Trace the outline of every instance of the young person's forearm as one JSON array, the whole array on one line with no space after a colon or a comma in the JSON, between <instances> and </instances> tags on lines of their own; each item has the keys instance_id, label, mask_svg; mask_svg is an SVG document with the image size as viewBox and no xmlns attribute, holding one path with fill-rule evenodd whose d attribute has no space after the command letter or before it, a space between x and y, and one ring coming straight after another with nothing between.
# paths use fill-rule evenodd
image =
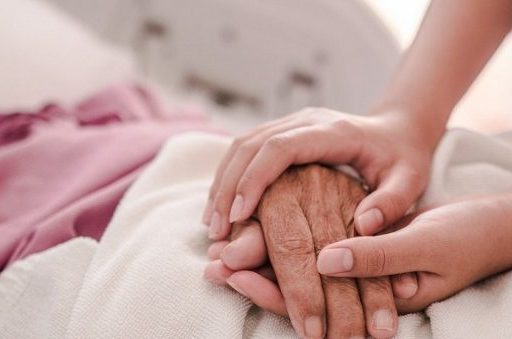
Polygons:
<instances>
[{"instance_id":1,"label":"young person's forearm","mask_svg":"<svg viewBox=\"0 0 512 339\"><path fill-rule=\"evenodd\" d=\"M489 247L489 253L494 253L489 263L485 267L487 275L498 273L512 268L512 222L512 192L506 192L495 195L497 196L489 198L489 209L494 210L493 217L489 217L489 224L493 226L493 231L486 235L485 245Z\"/></svg>"},{"instance_id":2,"label":"young person's forearm","mask_svg":"<svg viewBox=\"0 0 512 339\"><path fill-rule=\"evenodd\" d=\"M399 119L405 119L409 125L415 125L428 132L425 138L435 145L444 132L447 121L452 110L493 54L512 27L512 0L433 0L425 17L415 40L405 57L393 80L385 92L381 100L373 111L378 112L393 111L400 115Z\"/></svg>"}]
</instances>

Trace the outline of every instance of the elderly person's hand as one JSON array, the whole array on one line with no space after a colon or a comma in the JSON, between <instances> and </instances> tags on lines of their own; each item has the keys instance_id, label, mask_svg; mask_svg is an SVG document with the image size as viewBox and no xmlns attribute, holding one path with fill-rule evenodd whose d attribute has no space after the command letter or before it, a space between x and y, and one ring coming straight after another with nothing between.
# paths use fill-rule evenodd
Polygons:
<instances>
[{"instance_id":1,"label":"elderly person's hand","mask_svg":"<svg viewBox=\"0 0 512 339\"><path fill-rule=\"evenodd\" d=\"M417 271L418 291L413 297L406 299L396 299L397 306L401 311L408 312L420 310L434 302L444 299L477 281L496 273L512 268L512 193L480 197L448 204L421 213L402 229L392 233L370 237L359 237L338 242L324 248L319 254L317 265L319 271L327 276L340 277L376 277Z\"/></svg>"},{"instance_id":2,"label":"elderly person's hand","mask_svg":"<svg viewBox=\"0 0 512 339\"><path fill-rule=\"evenodd\" d=\"M214 260L206 270L206 277L220 283L226 282L260 306L280 314L289 314L293 324L298 333L306 337L322 337L327 322L327 337L346 338L365 335L365 321L368 332L377 338L388 338L396 332L397 317L390 285L387 278L361 280L357 283L347 279L321 279L316 269L316 253L335 239L344 239L354 235L353 216L357 204L365 195L359 183L342 173L316 165L304 167L291 168L284 174L267 190L259 206L258 213L264 232L270 259L281 290L273 282L273 271L267 267L254 272L246 270L259 267L266 261L265 248L260 227L255 221L235 225L231 243L217 242L210 247L209 255ZM407 295L407 279L401 279L397 286L404 286Z\"/></svg>"}]
</instances>

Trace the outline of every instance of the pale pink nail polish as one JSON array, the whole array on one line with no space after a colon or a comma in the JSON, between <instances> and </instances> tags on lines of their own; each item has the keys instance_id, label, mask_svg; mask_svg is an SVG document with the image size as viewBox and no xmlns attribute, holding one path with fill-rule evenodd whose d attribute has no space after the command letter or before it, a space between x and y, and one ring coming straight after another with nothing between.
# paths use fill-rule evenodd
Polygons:
<instances>
[{"instance_id":1,"label":"pale pink nail polish","mask_svg":"<svg viewBox=\"0 0 512 339\"><path fill-rule=\"evenodd\" d=\"M230 212L230 216L229 218L230 222L240 221L239 220L243 211L244 203L243 195L237 194L235 198Z\"/></svg>"},{"instance_id":2,"label":"pale pink nail polish","mask_svg":"<svg viewBox=\"0 0 512 339\"><path fill-rule=\"evenodd\" d=\"M347 248L332 248L328 249L325 249L319 254L317 262L317 268L320 274L330 274L341 273L346 272L351 270L353 266L353 255L351 250Z\"/></svg>"},{"instance_id":3,"label":"pale pink nail polish","mask_svg":"<svg viewBox=\"0 0 512 339\"><path fill-rule=\"evenodd\" d=\"M358 227L357 228L359 232L363 235L370 235L377 231L380 228L384 221L383 213L377 208L373 208L367 211L366 211L357 217L356 222Z\"/></svg>"}]
</instances>

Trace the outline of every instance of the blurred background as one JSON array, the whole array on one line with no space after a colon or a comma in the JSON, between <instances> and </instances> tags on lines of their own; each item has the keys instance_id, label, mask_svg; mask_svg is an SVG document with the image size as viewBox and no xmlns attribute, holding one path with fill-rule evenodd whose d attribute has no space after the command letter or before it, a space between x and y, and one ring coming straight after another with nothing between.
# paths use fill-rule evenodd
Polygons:
<instances>
[{"instance_id":1,"label":"blurred background","mask_svg":"<svg viewBox=\"0 0 512 339\"><path fill-rule=\"evenodd\" d=\"M228 130L239 133L263 121L289 113L305 106L324 106L357 114L364 114L380 92L412 40L428 5L427 0L261 0L252 2L237 0L3 0L0 4L0 68L3 80L0 84L0 110L28 109L49 100L72 102L114 82L133 80L147 83L161 91L170 104L183 103L197 106L212 115L215 122ZM449 124L489 133L512 129L512 42L508 39L457 108Z\"/></svg>"}]
</instances>

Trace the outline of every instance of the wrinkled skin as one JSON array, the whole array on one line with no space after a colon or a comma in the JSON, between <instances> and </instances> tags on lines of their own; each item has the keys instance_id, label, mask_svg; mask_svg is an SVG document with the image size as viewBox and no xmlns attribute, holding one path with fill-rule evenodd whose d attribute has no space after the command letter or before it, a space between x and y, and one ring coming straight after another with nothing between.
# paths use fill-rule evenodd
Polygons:
<instances>
[{"instance_id":1,"label":"wrinkled skin","mask_svg":"<svg viewBox=\"0 0 512 339\"><path fill-rule=\"evenodd\" d=\"M304 167L295 167L290 169L268 188L259 205L257 214L262 226L270 260L285 300L289 315L296 330L304 336L308 334L304 326L308 321L313 324L311 332L316 331L314 320L306 320L316 316L322 321L326 320L329 338L340 338L365 335L365 323L363 307L371 314L381 308L394 309L394 304L390 282L385 278L360 280L358 284L355 280L320 276L316 268L316 255L323 247L336 241L354 236L354 212L357 205L366 195L360 183L344 174L318 165L311 165Z\"/></svg>"},{"instance_id":2,"label":"wrinkled skin","mask_svg":"<svg viewBox=\"0 0 512 339\"><path fill-rule=\"evenodd\" d=\"M234 224L230 241L222 241L212 244L209 250L209 257L214 261L206 268L205 275L210 281L222 284L227 283L261 307L282 315L289 315L296 330L303 337L314 338L326 335L330 338L363 337L367 331L376 338L388 338L395 334L398 320L390 282L388 277L355 280L325 277L320 276L316 267L316 255L325 245L354 236L354 212L357 205L366 195L359 182L338 171L317 165L291 167L275 181L265 192L256 212L262 228L256 219ZM377 313L382 321L382 312L387 312L390 326L378 326L374 318ZM407 279L395 279L393 288L408 283ZM272 267L266 266L267 250ZM279 287L275 284L276 276Z\"/></svg>"}]
</instances>

